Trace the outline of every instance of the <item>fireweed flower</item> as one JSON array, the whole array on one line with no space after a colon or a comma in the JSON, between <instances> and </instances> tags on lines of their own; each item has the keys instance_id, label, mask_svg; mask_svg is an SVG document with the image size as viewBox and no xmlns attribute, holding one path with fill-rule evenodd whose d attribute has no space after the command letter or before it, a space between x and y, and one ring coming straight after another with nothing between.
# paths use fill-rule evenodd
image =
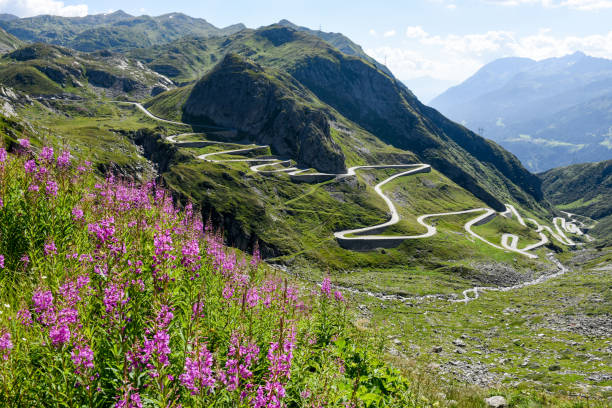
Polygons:
<instances>
[{"instance_id":1,"label":"fireweed flower","mask_svg":"<svg viewBox=\"0 0 612 408\"><path fill-rule=\"evenodd\" d=\"M114 406L114 408L142 408L141 398L138 392L136 392L136 389L131 386L129 386L122 397Z\"/></svg>"},{"instance_id":2,"label":"fireweed flower","mask_svg":"<svg viewBox=\"0 0 612 408\"><path fill-rule=\"evenodd\" d=\"M334 297L336 301L341 302L345 301L344 300L343 294L339 291L337 289L334 293Z\"/></svg>"},{"instance_id":3,"label":"fireweed flower","mask_svg":"<svg viewBox=\"0 0 612 408\"><path fill-rule=\"evenodd\" d=\"M156 233L154 237L155 255L162 259L167 259L171 258L170 253L173 249L172 244L173 243L171 235L169 231L164 231L164 232L157 234Z\"/></svg>"},{"instance_id":4,"label":"fireweed flower","mask_svg":"<svg viewBox=\"0 0 612 408\"><path fill-rule=\"evenodd\" d=\"M70 151L66 150L64 150L57 158L57 166L61 168L70 166Z\"/></svg>"},{"instance_id":5,"label":"fireweed flower","mask_svg":"<svg viewBox=\"0 0 612 408\"><path fill-rule=\"evenodd\" d=\"M57 196L58 190L58 184L53 180L48 180L46 183L46 194L53 197Z\"/></svg>"},{"instance_id":6,"label":"fireweed flower","mask_svg":"<svg viewBox=\"0 0 612 408\"><path fill-rule=\"evenodd\" d=\"M181 251L183 256L181 260L181 265L185 267L190 267L201 259L199 255L199 246L198 241L194 239L186 242ZM199 269L199 266L194 265L192 269L193 270Z\"/></svg>"},{"instance_id":7,"label":"fireweed flower","mask_svg":"<svg viewBox=\"0 0 612 408\"><path fill-rule=\"evenodd\" d=\"M29 149L31 145L29 139L18 139L18 142L21 148L25 149Z\"/></svg>"},{"instance_id":8,"label":"fireweed flower","mask_svg":"<svg viewBox=\"0 0 612 408\"><path fill-rule=\"evenodd\" d=\"M8 360L11 351L13 347L13 344L11 340L11 333L3 329L4 330L0 330L0 334L1 332L2 334L0 337L0 355L1 353L4 360Z\"/></svg>"},{"instance_id":9,"label":"fireweed flower","mask_svg":"<svg viewBox=\"0 0 612 408\"><path fill-rule=\"evenodd\" d=\"M5 260L4 256L0 254L0 268L4 268L5 266Z\"/></svg>"},{"instance_id":10,"label":"fireweed flower","mask_svg":"<svg viewBox=\"0 0 612 408\"><path fill-rule=\"evenodd\" d=\"M33 184L28 187L28 191L33 192L38 192L40 189L38 185L37 184Z\"/></svg>"},{"instance_id":11,"label":"fireweed flower","mask_svg":"<svg viewBox=\"0 0 612 408\"><path fill-rule=\"evenodd\" d=\"M53 255L57 254L57 249L55 245L54 240L49 240L44 246L44 251L45 255L50 256L48 255Z\"/></svg>"},{"instance_id":12,"label":"fireweed flower","mask_svg":"<svg viewBox=\"0 0 612 408\"><path fill-rule=\"evenodd\" d=\"M261 259L259 247L258 243L256 242L254 246L252 257L250 263L251 265L255 267L260 263Z\"/></svg>"},{"instance_id":13,"label":"fireweed flower","mask_svg":"<svg viewBox=\"0 0 612 408\"><path fill-rule=\"evenodd\" d=\"M246 294L246 304L251 308L252 308L256 307L259 301L259 297L258 292L256 287L249 289Z\"/></svg>"},{"instance_id":14,"label":"fireweed flower","mask_svg":"<svg viewBox=\"0 0 612 408\"><path fill-rule=\"evenodd\" d=\"M7 152L5 148L1 147L0 148L0 162L2 163L6 161L7 156Z\"/></svg>"},{"instance_id":15,"label":"fireweed flower","mask_svg":"<svg viewBox=\"0 0 612 408\"><path fill-rule=\"evenodd\" d=\"M24 169L26 173L33 173L36 171L37 167L35 160L32 159L27 161L24 164Z\"/></svg>"},{"instance_id":16,"label":"fireweed flower","mask_svg":"<svg viewBox=\"0 0 612 408\"><path fill-rule=\"evenodd\" d=\"M143 348L141 358L140 358L143 363L147 363L148 368L152 369L156 368L153 364L152 358L156 358L156 361L163 366L169 365L169 359L168 357L171 352L169 345L170 341L170 337L166 330L158 330L154 335L152 339L146 339ZM156 378L159 374L152 371L151 376Z\"/></svg>"},{"instance_id":17,"label":"fireweed flower","mask_svg":"<svg viewBox=\"0 0 612 408\"><path fill-rule=\"evenodd\" d=\"M323 281L322 282L321 287L320 289L321 293L329 298L331 298L331 282L329 278L330 277L325 277Z\"/></svg>"},{"instance_id":18,"label":"fireweed flower","mask_svg":"<svg viewBox=\"0 0 612 408\"><path fill-rule=\"evenodd\" d=\"M53 307L53 296L51 291L46 291L40 290L33 293L32 300L34 304L36 313L42 313L47 310Z\"/></svg>"},{"instance_id":19,"label":"fireweed flower","mask_svg":"<svg viewBox=\"0 0 612 408\"><path fill-rule=\"evenodd\" d=\"M257 391L252 403L255 408L274 407L282 408L282 399L286 396L285 384L290 378L291 368L293 356L293 350L295 346L295 330L291 330L287 339L283 344L281 349L278 342L271 343L267 354L267 358L270 364L268 369L269 373L264 386L260 385L257 389Z\"/></svg>"},{"instance_id":20,"label":"fireweed flower","mask_svg":"<svg viewBox=\"0 0 612 408\"><path fill-rule=\"evenodd\" d=\"M75 371L80 374L85 373L88 369L92 369L94 366L93 362L94 358L93 352L89 346L85 345L77 345L71 353L71 358L75 367Z\"/></svg>"},{"instance_id":21,"label":"fireweed flower","mask_svg":"<svg viewBox=\"0 0 612 408\"><path fill-rule=\"evenodd\" d=\"M71 334L70 330L67 325L60 325L52 326L49 332L49 336L53 345L56 346L60 346L66 343L70 340Z\"/></svg>"},{"instance_id":22,"label":"fireweed flower","mask_svg":"<svg viewBox=\"0 0 612 408\"><path fill-rule=\"evenodd\" d=\"M93 223L88 225L88 229L89 233L94 235L103 243L111 238L115 233L115 227L114 225L115 221L114 217L109 217L101 220L97 223Z\"/></svg>"},{"instance_id":23,"label":"fireweed flower","mask_svg":"<svg viewBox=\"0 0 612 408\"><path fill-rule=\"evenodd\" d=\"M72 209L72 215L74 220L77 221L82 219L84 215L83 210L79 207L77 206Z\"/></svg>"},{"instance_id":24,"label":"fireweed flower","mask_svg":"<svg viewBox=\"0 0 612 408\"><path fill-rule=\"evenodd\" d=\"M185 362L184 373L179 376L179 380L184 387L191 391L192 395L196 395L201 393L204 390L211 392L214 388L216 380L214 376L211 368L213 364L213 355L204 344L199 350L190 353Z\"/></svg>"},{"instance_id":25,"label":"fireweed flower","mask_svg":"<svg viewBox=\"0 0 612 408\"><path fill-rule=\"evenodd\" d=\"M234 293L234 289L231 285L230 283L227 283L224 288L222 292L222 295L224 299L228 300L232 297Z\"/></svg>"},{"instance_id":26,"label":"fireweed flower","mask_svg":"<svg viewBox=\"0 0 612 408\"><path fill-rule=\"evenodd\" d=\"M68 325L77 323L79 318L78 315L78 311L75 309L70 308L66 308L59 311L57 320L58 324Z\"/></svg>"},{"instance_id":27,"label":"fireweed flower","mask_svg":"<svg viewBox=\"0 0 612 408\"><path fill-rule=\"evenodd\" d=\"M157 315L156 321L156 325L160 328L167 328L169 325L174 315L172 312L173 309L166 305L162 305L160 310Z\"/></svg>"},{"instance_id":28,"label":"fireweed flower","mask_svg":"<svg viewBox=\"0 0 612 408\"><path fill-rule=\"evenodd\" d=\"M110 284L104 290L104 295L103 302L107 313L113 313L114 311L120 304L123 305L128 301L124 298L125 294L122 288L115 284Z\"/></svg>"},{"instance_id":29,"label":"fireweed flower","mask_svg":"<svg viewBox=\"0 0 612 408\"><path fill-rule=\"evenodd\" d=\"M54 155L54 151L52 147L48 147L46 146L44 147L43 147L39 156L41 158L47 161L51 161L53 159Z\"/></svg>"},{"instance_id":30,"label":"fireweed flower","mask_svg":"<svg viewBox=\"0 0 612 408\"><path fill-rule=\"evenodd\" d=\"M241 380L244 382L254 376L251 370L251 365L259 359L259 347L254 343L245 345L241 345L242 338L235 334L230 340L230 344L227 356L228 356L225 366L226 370L219 373L220 379L227 387L228 391L234 391L242 385Z\"/></svg>"}]
</instances>

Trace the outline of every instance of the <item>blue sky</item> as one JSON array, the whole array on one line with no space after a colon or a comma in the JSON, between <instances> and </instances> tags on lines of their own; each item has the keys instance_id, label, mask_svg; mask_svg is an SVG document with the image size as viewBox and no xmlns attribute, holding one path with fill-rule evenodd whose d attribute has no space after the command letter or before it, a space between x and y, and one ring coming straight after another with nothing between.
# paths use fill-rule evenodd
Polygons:
<instances>
[{"instance_id":1,"label":"blue sky","mask_svg":"<svg viewBox=\"0 0 612 408\"><path fill-rule=\"evenodd\" d=\"M540 59L564 55L579 50L595 56L612 58L612 0L475 0L333 1L311 0L305 1L199 0L149 1L133 0L0 0L0 11L26 16L44 13L66 15L94 14L122 9L128 13L156 15L176 11L203 18L219 27L241 22L252 28L270 24L284 18L308 27L343 33L364 47L368 53L388 65L397 77L404 80L426 77L457 83L472 74L485 63L504 56L519 56Z\"/></svg>"}]
</instances>

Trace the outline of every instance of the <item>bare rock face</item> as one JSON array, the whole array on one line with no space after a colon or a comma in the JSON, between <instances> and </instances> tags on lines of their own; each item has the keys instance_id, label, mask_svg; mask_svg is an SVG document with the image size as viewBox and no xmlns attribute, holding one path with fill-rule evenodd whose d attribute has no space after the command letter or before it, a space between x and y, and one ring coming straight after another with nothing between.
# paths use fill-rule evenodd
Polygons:
<instances>
[{"instance_id":1,"label":"bare rock face","mask_svg":"<svg viewBox=\"0 0 612 408\"><path fill-rule=\"evenodd\" d=\"M273 153L280 156L295 159L300 166L315 168L320 171L337 173L346 171L344 157L340 148L332 139L327 114L313 106L314 96L290 76L273 70L264 70L261 66L229 53L213 70L195 85L183 108L184 120L195 122L212 122L221 126L233 128L248 135L258 143L270 145Z\"/></svg>"}]
</instances>

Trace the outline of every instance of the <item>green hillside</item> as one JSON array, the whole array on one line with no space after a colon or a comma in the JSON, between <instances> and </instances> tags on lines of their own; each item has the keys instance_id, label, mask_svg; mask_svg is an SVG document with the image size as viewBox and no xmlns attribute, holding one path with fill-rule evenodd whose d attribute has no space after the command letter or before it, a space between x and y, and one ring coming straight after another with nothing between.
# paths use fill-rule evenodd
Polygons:
<instances>
[{"instance_id":1,"label":"green hillside","mask_svg":"<svg viewBox=\"0 0 612 408\"><path fill-rule=\"evenodd\" d=\"M34 95L68 94L91 98L97 93L105 94L111 97L125 95L138 98L146 97L153 93L167 90L174 86L169 80L144 67L136 61L128 59L118 54L106 53L85 54L67 48L40 43L34 43L17 49L0 57L1 83L21 91Z\"/></svg>"},{"instance_id":2,"label":"green hillside","mask_svg":"<svg viewBox=\"0 0 612 408\"><path fill-rule=\"evenodd\" d=\"M23 44L19 39L0 28L0 54L6 53L11 51L17 48Z\"/></svg>"},{"instance_id":3,"label":"green hillside","mask_svg":"<svg viewBox=\"0 0 612 408\"><path fill-rule=\"evenodd\" d=\"M153 17L144 15L136 17L119 10L113 13L107 14L92 15L84 17L64 17L47 15L18 19L0 20L0 27L22 40L32 42L44 42L69 47L81 51L89 52L104 49L126 50L132 48L145 47L168 42L189 35L206 36L225 35L244 29L243 25L234 25L221 30L203 19L190 17L181 13L171 13Z\"/></svg>"},{"instance_id":4,"label":"green hillside","mask_svg":"<svg viewBox=\"0 0 612 408\"><path fill-rule=\"evenodd\" d=\"M612 244L612 203L610 199L612 195L612 160L599 162L579 164L553 169L539 175L543 182L543 190L547 197L558 209L585 216L598 221L592 228L592 232L599 240L608 245Z\"/></svg>"}]
</instances>

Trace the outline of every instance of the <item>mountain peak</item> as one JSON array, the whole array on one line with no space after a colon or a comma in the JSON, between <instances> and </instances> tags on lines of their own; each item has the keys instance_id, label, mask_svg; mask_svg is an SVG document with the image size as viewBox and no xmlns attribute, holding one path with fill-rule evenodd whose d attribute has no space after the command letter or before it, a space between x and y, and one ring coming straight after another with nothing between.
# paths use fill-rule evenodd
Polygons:
<instances>
[{"instance_id":1,"label":"mountain peak","mask_svg":"<svg viewBox=\"0 0 612 408\"><path fill-rule=\"evenodd\" d=\"M121 17L134 17L120 9L119 10L106 14L110 16Z\"/></svg>"}]
</instances>

